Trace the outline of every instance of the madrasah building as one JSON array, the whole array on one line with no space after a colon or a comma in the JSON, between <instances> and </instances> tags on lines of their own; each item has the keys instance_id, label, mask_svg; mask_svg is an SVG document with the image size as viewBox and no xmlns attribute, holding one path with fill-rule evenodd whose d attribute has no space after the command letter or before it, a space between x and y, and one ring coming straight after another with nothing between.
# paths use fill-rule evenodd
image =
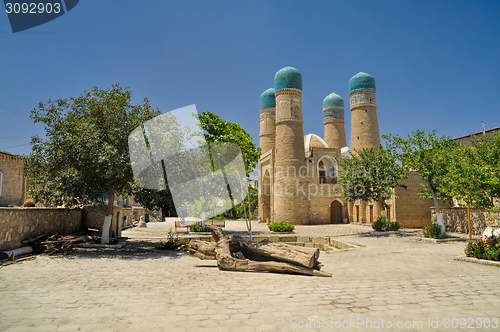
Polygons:
<instances>
[{"instance_id":1,"label":"madrasah building","mask_svg":"<svg viewBox=\"0 0 500 332\"><path fill-rule=\"evenodd\" d=\"M351 222L360 223L372 223L381 213L380 206L375 202L367 202L361 201L347 202L342 193L342 188L338 183L338 162L342 156L349 156L346 140L344 114L344 99L333 92L323 100L324 132L323 138L315 134L303 135L302 75L296 68L286 67L277 72L274 79L274 88L267 89L260 97L260 147L262 152L259 162L259 215L261 220L271 222L288 222L294 224L334 224ZM351 150L367 148L379 149L380 140L377 112L376 91L375 79L368 74L360 72L349 80L349 89L351 120ZM389 221L397 221L404 227L421 227L430 223L432 200L426 200L419 197L421 178L415 175L403 182L409 189L397 188L397 196L387 200Z\"/></svg>"}]
</instances>

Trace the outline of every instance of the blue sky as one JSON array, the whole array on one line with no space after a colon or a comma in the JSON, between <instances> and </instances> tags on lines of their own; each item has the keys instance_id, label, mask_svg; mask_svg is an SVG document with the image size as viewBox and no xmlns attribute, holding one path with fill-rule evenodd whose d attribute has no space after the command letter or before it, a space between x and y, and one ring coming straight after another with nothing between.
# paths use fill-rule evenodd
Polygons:
<instances>
[{"instance_id":1,"label":"blue sky","mask_svg":"<svg viewBox=\"0 0 500 332\"><path fill-rule=\"evenodd\" d=\"M376 79L380 133L405 135L416 129L437 130L439 135L461 136L481 130L481 120L485 121L487 129L500 126L500 1L181 1L82 0L73 10L57 19L26 31L12 34L6 12L0 15L0 150L28 155L30 135L43 134L43 124L33 124L27 115L41 101L76 96L94 86L105 88L116 82L131 89L134 103L139 103L146 96L154 106L166 112L194 103L199 111L208 110L243 126L259 144L259 95L273 84L274 73L284 66L296 67L303 75L303 100L304 134L313 133L323 136L322 101L331 91L341 95L348 106L348 80L361 70L370 74ZM346 129L348 145L350 140L350 110L345 109Z\"/></svg>"}]
</instances>

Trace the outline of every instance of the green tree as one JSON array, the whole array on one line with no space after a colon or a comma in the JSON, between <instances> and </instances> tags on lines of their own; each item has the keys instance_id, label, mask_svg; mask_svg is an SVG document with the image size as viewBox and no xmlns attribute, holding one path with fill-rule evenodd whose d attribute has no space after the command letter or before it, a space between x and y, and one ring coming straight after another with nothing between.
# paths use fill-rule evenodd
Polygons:
<instances>
[{"instance_id":1,"label":"green tree","mask_svg":"<svg viewBox=\"0 0 500 332\"><path fill-rule=\"evenodd\" d=\"M230 122L222 119L217 115L208 111L204 111L198 115L201 128L203 129L207 142L228 142L237 144L240 147L245 164L245 169L248 177L249 174L256 166L260 157L261 151L253 142L251 137L239 124Z\"/></svg>"},{"instance_id":2,"label":"green tree","mask_svg":"<svg viewBox=\"0 0 500 332\"><path fill-rule=\"evenodd\" d=\"M341 172L339 179L339 183L343 188L344 195L347 201L350 202L360 199L366 202L377 201L382 208L386 211L387 205L385 201L391 198L395 194L393 189L398 186L406 187L400 183L405 179L409 177L409 173L406 168L400 166L397 162L396 156L386 149L381 146L379 150L367 149L363 149L360 151L355 150L351 157L343 158L339 164Z\"/></svg>"},{"instance_id":3,"label":"green tree","mask_svg":"<svg viewBox=\"0 0 500 332\"><path fill-rule=\"evenodd\" d=\"M175 206L171 195L170 190L155 190L139 188L138 187L133 190L134 196L134 200L140 204L140 205L149 210L156 210L161 212L163 217L168 216L177 216Z\"/></svg>"},{"instance_id":4,"label":"green tree","mask_svg":"<svg viewBox=\"0 0 500 332\"><path fill-rule=\"evenodd\" d=\"M438 223L441 228L441 232L444 236L445 229L439 204L439 200L447 200L452 199L450 195L440 189L445 176L448 171L448 167L451 161L450 154L457 146L457 143L449 137L437 137L435 131L428 132L424 130L416 130L405 138L398 136L386 135L382 136L386 141L386 147L394 153L399 153L399 158L407 168L420 174L425 183L420 194L422 198L432 198L437 216Z\"/></svg>"},{"instance_id":5,"label":"green tree","mask_svg":"<svg viewBox=\"0 0 500 332\"><path fill-rule=\"evenodd\" d=\"M218 115L204 110L199 116L200 125L204 131L207 142L227 142L237 144L241 150L245 166L246 176L248 177L250 172L254 169L258 162L262 150L254 144L250 135L238 124L221 119ZM251 208L252 202L250 194L250 190L248 188L247 203L243 202L240 203L241 206L234 206L230 213L234 215L242 211L244 212L250 236L252 239L251 228ZM228 190L233 201L233 198L228 185ZM248 183L245 183L244 186L249 187Z\"/></svg>"},{"instance_id":6,"label":"green tree","mask_svg":"<svg viewBox=\"0 0 500 332\"><path fill-rule=\"evenodd\" d=\"M456 198L459 202L462 201L474 208L493 208L496 199L500 199L500 133L495 136L485 136L478 139L472 139L472 147L465 145L461 145L452 151L449 156L448 172L444 175L443 180L440 184L439 190L447 194Z\"/></svg>"},{"instance_id":7,"label":"green tree","mask_svg":"<svg viewBox=\"0 0 500 332\"><path fill-rule=\"evenodd\" d=\"M159 114L159 110L152 107L146 98L141 105L131 105L131 91L114 84L111 88L101 89L94 87L89 91L84 91L79 97L66 99L48 100L47 104L41 103L31 112L31 117L35 123L39 122L45 124L45 138L34 136L31 142L33 144L32 151L25 159L27 163L25 173L30 179L29 195L37 201L46 200L56 205L64 205L69 208L77 206L91 204L95 206L104 205L104 196L109 200L107 215L111 216L115 194L125 195L130 192L133 177L128 148L128 136L136 127Z\"/></svg>"}]
</instances>

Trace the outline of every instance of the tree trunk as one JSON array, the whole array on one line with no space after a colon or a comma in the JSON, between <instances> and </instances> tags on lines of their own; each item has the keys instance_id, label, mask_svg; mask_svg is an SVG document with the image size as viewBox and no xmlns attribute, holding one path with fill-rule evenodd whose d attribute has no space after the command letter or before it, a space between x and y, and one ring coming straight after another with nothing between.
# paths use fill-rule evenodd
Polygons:
<instances>
[{"instance_id":1,"label":"tree trunk","mask_svg":"<svg viewBox=\"0 0 500 332\"><path fill-rule=\"evenodd\" d=\"M378 200L379 210L378 217L383 216L387 218L386 207L385 209L384 201L382 197L379 197Z\"/></svg>"},{"instance_id":2,"label":"tree trunk","mask_svg":"<svg viewBox=\"0 0 500 332\"><path fill-rule=\"evenodd\" d=\"M252 218L250 204L249 188L249 184L247 184L247 192L248 208L248 212L249 218L247 222L247 228L249 232L251 242L252 240L253 242L253 238L251 226Z\"/></svg>"},{"instance_id":3,"label":"tree trunk","mask_svg":"<svg viewBox=\"0 0 500 332\"><path fill-rule=\"evenodd\" d=\"M441 235L444 236L445 232L445 225L444 225L442 213L440 209L439 204L436 193L435 192L431 185L430 180L427 180L427 181L432 197L435 207L436 215L437 219L437 223L440 227L441 231Z\"/></svg>"},{"instance_id":4,"label":"tree trunk","mask_svg":"<svg viewBox=\"0 0 500 332\"><path fill-rule=\"evenodd\" d=\"M205 229L205 223L206 209L208 202L208 200L205 200L202 205L202 212L201 217L202 221L201 226L203 229L204 231Z\"/></svg>"},{"instance_id":5,"label":"tree trunk","mask_svg":"<svg viewBox=\"0 0 500 332\"><path fill-rule=\"evenodd\" d=\"M230 271L259 271L295 273L309 275L331 277L331 274L319 271L322 265L318 260L319 256L319 249L294 246L281 243L273 243L266 240L257 243L244 240L239 237L235 237L229 238L225 236L220 228L215 226L208 226L216 243L203 241L191 241L188 247L190 254L202 259L216 259L219 269Z\"/></svg>"},{"instance_id":6,"label":"tree trunk","mask_svg":"<svg viewBox=\"0 0 500 332\"><path fill-rule=\"evenodd\" d=\"M112 222L114 198L115 198L114 188L110 187L108 191L108 202L107 211L103 225L103 227L101 239L101 243L104 244L108 244L109 242L109 236L111 232L112 237L113 235L113 231L110 232L110 225L111 227Z\"/></svg>"}]
</instances>

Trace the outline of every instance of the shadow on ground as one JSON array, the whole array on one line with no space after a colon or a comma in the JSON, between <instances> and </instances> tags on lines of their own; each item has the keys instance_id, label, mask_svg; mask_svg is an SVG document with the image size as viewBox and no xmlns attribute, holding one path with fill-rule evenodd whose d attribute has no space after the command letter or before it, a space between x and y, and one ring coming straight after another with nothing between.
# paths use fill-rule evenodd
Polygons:
<instances>
[{"instance_id":1,"label":"shadow on ground","mask_svg":"<svg viewBox=\"0 0 500 332\"><path fill-rule=\"evenodd\" d=\"M166 258L176 259L185 256L189 256L189 253L181 250L163 250L158 248L159 242L131 240L127 240L126 245L122 248L77 248L65 257L71 259L89 259L112 258L128 260L159 259Z\"/></svg>"}]
</instances>

